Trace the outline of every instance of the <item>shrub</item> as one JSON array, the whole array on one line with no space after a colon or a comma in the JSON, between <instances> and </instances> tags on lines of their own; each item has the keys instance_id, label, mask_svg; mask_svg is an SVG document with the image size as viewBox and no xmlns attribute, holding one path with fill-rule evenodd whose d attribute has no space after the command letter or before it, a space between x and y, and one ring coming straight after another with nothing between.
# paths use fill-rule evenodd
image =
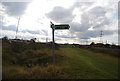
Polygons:
<instances>
[{"instance_id":1,"label":"shrub","mask_svg":"<svg viewBox=\"0 0 120 81\"><path fill-rule=\"evenodd\" d=\"M61 69L57 66L52 65L49 65L45 66L34 66L30 68L18 66L11 66L3 68L3 79L62 79L67 78L67 75L61 71Z\"/></svg>"}]
</instances>

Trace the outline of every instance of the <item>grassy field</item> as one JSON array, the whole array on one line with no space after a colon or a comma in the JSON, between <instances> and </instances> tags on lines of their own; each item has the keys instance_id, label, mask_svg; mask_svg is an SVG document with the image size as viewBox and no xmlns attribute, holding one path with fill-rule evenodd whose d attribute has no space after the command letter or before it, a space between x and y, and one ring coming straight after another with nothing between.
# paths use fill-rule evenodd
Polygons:
<instances>
[{"instance_id":1,"label":"grassy field","mask_svg":"<svg viewBox=\"0 0 120 81\"><path fill-rule=\"evenodd\" d=\"M6 41L7 42L3 42L2 51L2 75L3 73L2 78L5 79L117 79L118 77L118 58L113 56L111 56L108 54L102 53L98 53L85 49L76 47L66 46L58 46L55 52L56 61L56 65L54 66L52 63L52 56L51 45L46 44L42 44L36 43L31 42L27 44L25 43L10 43Z\"/></svg>"},{"instance_id":2,"label":"grassy field","mask_svg":"<svg viewBox=\"0 0 120 81\"><path fill-rule=\"evenodd\" d=\"M106 54L99 53L95 53L84 49L76 48L62 48L59 50L63 51L63 55L67 56L66 57L66 59L62 60L63 61L57 63L65 72L69 74L69 78L70 78L74 79L72 78L87 79L117 79L118 77L118 59L116 57L110 56Z\"/></svg>"}]
</instances>

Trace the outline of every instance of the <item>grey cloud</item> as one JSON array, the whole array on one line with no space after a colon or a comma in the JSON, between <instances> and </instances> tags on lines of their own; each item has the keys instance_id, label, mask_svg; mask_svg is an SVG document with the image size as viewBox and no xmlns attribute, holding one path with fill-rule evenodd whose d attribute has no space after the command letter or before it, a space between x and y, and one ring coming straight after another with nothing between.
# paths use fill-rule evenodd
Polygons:
<instances>
[{"instance_id":1,"label":"grey cloud","mask_svg":"<svg viewBox=\"0 0 120 81\"><path fill-rule=\"evenodd\" d=\"M95 3L93 2L84 2L76 1L74 5L73 4L72 8L81 8L83 6L85 7L81 9L83 10L93 5Z\"/></svg>"},{"instance_id":2,"label":"grey cloud","mask_svg":"<svg viewBox=\"0 0 120 81\"><path fill-rule=\"evenodd\" d=\"M88 23L84 24L74 23L70 23L71 28L70 26L70 31L79 32L83 32L87 31L90 26Z\"/></svg>"},{"instance_id":3,"label":"grey cloud","mask_svg":"<svg viewBox=\"0 0 120 81\"><path fill-rule=\"evenodd\" d=\"M47 30L31 30L27 29L21 30L18 29L18 32L26 33L27 32L31 34L35 34L48 35L48 34ZM15 32L17 28L15 25L12 25L8 26L0 26L0 29L10 31L14 31Z\"/></svg>"},{"instance_id":4,"label":"grey cloud","mask_svg":"<svg viewBox=\"0 0 120 81\"><path fill-rule=\"evenodd\" d=\"M118 3L118 18L120 21L120 0Z\"/></svg>"},{"instance_id":5,"label":"grey cloud","mask_svg":"<svg viewBox=\"0 0 120 81\"><path fill-rule=\"evenodd\" d=\"M89 39L91 37L81 37L81 39Z\"/></svg>"},{"instance_id":6,"label":"grey cloud","mask_svg":"<svg viewBox=\"0 0 120 81\"><path fill-rule=\"evenodd\" d=\"M72 14L73 10L76 8L82 8L80 7L85 6L85 8L84 9L89 7L89 6L93 4L93 2L81 2L77 1L74 5L67 9L62 7L56 6L58 7L54 7L54 9L50 12L47 14L46 15L47 17L53 20L58 23L71 23L73 19L73 18L76 16Z\"/></svg>"},{"instance_id":7,"label":"grey cloud","mask_svg":"<svg viewBox=\"0 0 120 81\"><path fill-rule=\"evenodd\" d=\"M95 2L84 2L76 1L76 3L72 6L79 7L84 5L88 6L90 6Z\"/></svg>"},{"instance_id":8,"label":"grey cloud","mask_svg":"<svg viewBox=\"0 0 120 81\"><path fill-rule=\"evenodd\" d=\"M100 36L100 31L103 30L103 34L105 34L102 36L111 35L115 33L116 33L116 31L108 30L104 30L104 27L105 25L109 27L109 25L111 22L106 16L107 11L108 7L107 10L105 6L104 8L102 7L98 7L98 6L93 8L88 11L83 12L83 14L81 16L81 24L73 22L72 21L74 17L74 15L72 13L74 8L77 8L81 10L82 6L84 6L86 7L82 9L83 11L91 6L92 6L93 3L89 3L77 2L79 3L75 3L72 7L67 9L62 7L55 7L50 13L46 14L47 17L53 20L58 23L69 23L70 25L70 30L72 33L73 34L78 36L76 37L81 39L85 40L83 39L95 38ZM39 31L35 31L25 30L25 32L28 32L34 34L41 34L48 35L47 31L43 30ZM75 38L74 36L72 37L64 35L57 35L55 39L60 38ZM91 31L87 30L91 27L93 27L93 31ZM16 28L11 29L7 28L5 29L12 30L16 30ZM17 10L16 8L12 11L14 11L13 13L15 12L14 10L16 9ZM11 15L10 13L12 13L12 12L9 13L9 15ZM118 12L119 13L120 9ZM119 18L119 14L118 15Z\"/></svg>"},{"instance_id":9,"label":"grey cloud","mask_svg":"<svg viewBox=\"0 0 120 81\"><path fill-rule=\"evenodd\" d=\"M4 6L6 14L8 14L10 16L20 16L25 13L26 12L24 12L28 4L28 2L3 2L2 5Z\"/></svg>"},{"instance_id":10,"label":"grey cloud","mask_svg":"<svg viewBox=\"0 0 120 81\"><path fill-rule=\"evenodd\" d=\"M42 37L39 39L46 40L46 37Z\"/></svg>"},{"instance_id":11,"label":"grey cloud","mask_svg":"<svg viewBox=\"0 0 120 81\"><path fill-rule=\"evenodd\" d=\"M55 38L55 41L61 40L62 42L62 39L60 38Z\"/></svg>"},{"instance_id":12,"label":"grey cloud","mask_svg":"<svg viewBox=\"0 0 120 81\"><path fill-rule=\"evenodd\" d=\"M88 27L94 26L93 27L95 28L104 27L102 26L110 24L110 22L105 15L106 13L105 8L100 7L96 7L94 8L89 11L82 14L81 19L82 21L80 22L84 25L88 25Z\"/></svg>"},{"instance_id":13,"label":"grey cloud","mask_svg":"<svg viewBox=\"0 0 120 81\"><path fill-rule=\"evenodd\" d=\"M105 27L103 26L106 25L110 23L109 21L105 16L106 12L105 8L99 7L97 7L93 8L89 11L84 12L81 16L81 24L77 23L73 23L72 21L74 17L72 14L73 9L77 7L81 7L80 8L83 6L86 6L87 8L93 4L93 2L88 2L88 3L86 2L82 3L84 2L80 3L82 2L76 2L71 8L67 9L65 9L61 7L55 7L52 12L48 13L47 16L57 22L62 23L66 23L66 22L70 24L71 28L70 30L74 31L75 32L82 32L87 31L90 27L94 27L92 28L97 29L101 27ZM101 24L96 23L98 22Z\"/></svg>"},{"instance_id":14,"label":"grey cloud","mask_svg":"<svg viewBox=\"0 0 120 81\"><path fill-rule=\"evenodd\" d=\"M3 26L2 29L3 30L15 31L16 31L16 26L15 25L12 25L8 26Z\"/></svg>"},{"instance_id":15,"label":"grey cloud","mask_svg":"<svg viewBox=\"0 0 120 81\"><path fill-rule=\"evenodd\" d=\"M48 35L48 31L46 30L41 30L41 33L45 35Z\"/></svg>"},{"instance_id":16,"label":"grey cloud","mask_svg":"<svg viewBox=\"0 0 120 81\"><path fill-rule=\"evenodd\" d=\"M47 17L55 21L55 22L62 23L68 23L72 21L74 17L72 14L72 9L66 9L62 7L58 7L58 6L54 8L53 11L49 12L51 13L46 14Z\"/></svg>"},{"instance_id":17,"label":"grey cloud","mask_svg":"<svg viewBox=\"0 0 120 81\"><path fill-rule=\"evenodd\" d=\"M105 8L100 7L96 7L94 8L89 11L84 12L81 16L81 24L77 23L70 23L71 25L70 24L71 28L71 32L72 31L76 34L78 34L78 37L81 39L88 39L92 37L99 37L100 33L99 34L100 30L101 30L105 31L105 35L110 35L114 33L114 31L111 31L107 30L109 31L104 30L104 26L107 25L107 27L110 23L110 19L109 21L106 16L105 17L106 12ZM91 28L92 26L94 30L92 31L87 30L90 28Z\"/></svg>"},{"instance_id":18,"label":"grey cloud","mask_svg":"<svg viewBox=\"0 0 120 81\"><path fill-rule=\"evenodd\" d=\"M100 37L100 30L92 30L94 31L90 31L79 33L78 32L77 37L81 39L88 39L92 37L93 38ZM111 35L115 33L117 32L114 30L108 30L110 31L104 30L103 32L103 36Z\"/></svg>"},{"instance_id":19,"label":"grey cloud","mask_svg":"<svg viewBox=\"0 0 120 81\"><path fill-rule=\"evenodd\" d=\"M36 30L32 31L33 30L22 30L21 32L25 33L26 32L33 34L40 34L40 31Z\"/></svg>"},{"instance_id":20,"label":"grey cloud","mask_svg":"<svg viewBox=\"0 0 120 81\"><path fill-rule=\"evenodd\" d=\"M94 8L89 11L84 12L81 16L81 24L72 22L70 23L71 29L71 31L78 32L84 32L88 31L89 28L92 27L95 29L99 29L104 28L105 25L109 25L110 23L110 22L105 15L106 12L104 8L100 7L96 7Z\"/></svg>"},{"instance_id":21,"label":"grey cloud","mask_svg":"<svg viewBox=\"0 0 120 81\"><path fill-rule=\"evenodd\" d=\"M86 11L83 9L86 9L93 5L95 3L91 2L87 2L89 3L83 2L85 3L78 2L78 3L76 2L71 8L67 9L61 8L63 7L55 7L51 12L47 14L48 17L57 22L62 23L66 23L66 22L67 18L69 21L67 21L68 24L69 22L70 26L70 31L74 34L76 34L78 38L82 39L86 39L98 37L100 36L100 31L102 30L104 31L104 35L111 35L115 33L117 31L109 30L104 30L105 25L106 26L110 27L108 26L113 22L106 17L107 9L109 8L103 7L105 8L98 6L97 6L87 11ZM72 21L74 17L74 15L72 15L72 11L76 8L81 9L83 10L84 11L82 15L81 16L81 24L76 22L72 22ZM68 38L70 37L64 36L59 36L58 37L64 38ZM92 27L93 29L93 31L89 31L88 29ZM83 6L85 7L82 9L82 5Z\"/></svg>"},{"instance_id":22,"label":"grey cloud","mask_svg":"<svg viewBox=\"0 0 120 81\"><path fill-rule=\"evenodd\" d=\"M75 36L71 36L65 35L56 35L56 37L61 38L77 38Z\"/></svg>"},{"instance_id":23,"label":"grey cloud","mask_svg":"<svg viewBox=\"0 0 120 81\"><path fill-rule=\"evenodd\" d=\"M89 12L93 15L100 16L104 16L106 12L105 8L101 7L97 6L99 7L96 7L92 8Z\"/></svg>"},{"instance_id":24,"label":"grey cloud","mask_svg":"<svg viewBox=\"0 0 120 81\"><path fill-rule=\"evenodd\" d=\"M15 32L17 28L15 25L12 25L8 26L4 26L0 29L4 30L13 31ZM23 33L27 32L31 34L40 34L40 31L36 30L33 30L35 31L24 29L26 30L21 30L19 31L18 29L18 32L22 32Z\"/></svg>"},{"instance_id":25,"label":"grey cloud","mask_svg":"<svg viewBox=\"0 0 120 81\"><path fill-rule=\"evenodd\" d=\"M5 16L0 14L0 26L3 27L1 26L7 24L7 22L5 18ZM0 13L1 13L1 12L0 11Z\"/></svg>"}]
</instances>

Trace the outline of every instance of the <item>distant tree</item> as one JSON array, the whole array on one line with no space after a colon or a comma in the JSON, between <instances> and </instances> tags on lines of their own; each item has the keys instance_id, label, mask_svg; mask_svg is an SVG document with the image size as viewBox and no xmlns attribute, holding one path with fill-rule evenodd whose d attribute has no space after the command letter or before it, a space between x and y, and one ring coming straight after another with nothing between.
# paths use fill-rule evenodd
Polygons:
<instances>
[{"instance_id":1,"label":"distant tree","mask_svg":"<svg viewBox=\"0 0 120 81\"><path fill-rule=\"evenodd\" d=\"M10 43L9 42L8 37L6 36L2 38L2 42Z\"/></svg>"},{"instance_id":2,"label":"distant tree","mask_svg":"<svg viewBox=\"0 0 120 81\"><path fill-rule=\"evenodd\" d=\"M95 45L95 43L93 42L89 45Z\"/></svg>"},{"instance_id":3,"label":"distant tree","mask_svg":"<svg viewBox=\"0 0 120 81\"><path fill-rule=\"evenodd\" d=\"M35 41L36 41L36 38L32 38L30 41L31 43L30 44L30 48L36 50L37 49Z\"/></svg>"},{"instance_id":4,"label":"distant tree","mask_svg":"<svg viewBox=\"0 0 120 81\"><path fill-rule=\"evenodd\" d=\"M106 47L110 47L110 44L106 43L105 46Z\"/></svg>"},{"instance_id":5,"label":"distant tree","mask_svg":"<svg viewBox=\"0 0 120 81\"><path fill-rule=\"evenodd\" d=\"M8 40L8 37L6 36L1 39L5 40Z\"/></svg>"},{"instance_id":6,"label":"distant tree","mask_svg":"<svg viewBox=\"0 0 120 81\"><path fill-rule=\"evenodd\" d=\"M37 38L32 38L30 41L33 43L35 43L36 39Z\"/></svg>"},{"instance_id":7,"label":"distant tree","mask_svg":"<svg viewBox=\"0 0 120 81\"><path fill-rule=\"evenodd\" d=\"M112 43L113 46L115 46L115 43Z\"/></svg>"},{"instance_id":8,"label":"distant tree","mask_svg":"<svg viewBox=\"0 0 120 81\"><path fill-rule=\"evenodd\" d=\"M116 47L115 43L112 43L112 47Z\"/></svg>"}]
</instances>

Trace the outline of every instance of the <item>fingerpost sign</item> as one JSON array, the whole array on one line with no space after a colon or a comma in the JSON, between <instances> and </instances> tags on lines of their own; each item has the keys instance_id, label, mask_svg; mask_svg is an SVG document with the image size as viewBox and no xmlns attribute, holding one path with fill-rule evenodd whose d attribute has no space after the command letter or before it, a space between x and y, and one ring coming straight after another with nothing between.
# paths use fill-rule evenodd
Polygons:
<instances>
[{"instance_id":1,"label":"fingerpost sign","mask_svg":"<svg viewBox=\"0 0 120 81\"><path fill-rule=\"evenodd\" d=\"M62 29L69 29L71 27L67 24L63 24L59 25L55 25L55 29L57 30L57 29L61 30Z\"/></svg>"},{"instance_id":2,"label":"fingerpost sign","mask_svg":"<svg viewBox=\"0 0 120 81\"><path fill-rule=\"evenodd\" d=\"M51 21L50 23L52 24L50 25L52 29L52 42L53 40L52 45L52 52L53 60L53 64L55 64L55 56L54 52L55 48L54 39L54 31L57 30L62 30L69 29L71 27L67 24L54 25Z\"/></svg>"}]
</instances>

